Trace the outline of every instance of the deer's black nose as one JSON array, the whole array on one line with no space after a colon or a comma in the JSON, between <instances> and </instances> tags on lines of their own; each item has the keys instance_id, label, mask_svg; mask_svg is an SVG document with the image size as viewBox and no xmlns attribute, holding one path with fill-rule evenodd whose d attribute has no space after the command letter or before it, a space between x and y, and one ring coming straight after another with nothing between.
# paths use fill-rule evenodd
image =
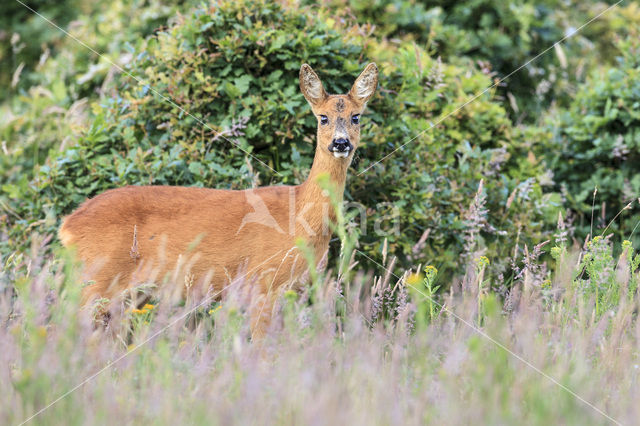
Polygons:
<instances>
[{"instance_id":1,"label":"deer's black nose","mask_svg":"<svg viewBox=\"0 0 640 426\"><path fill-rule=\"evenodd\" d=\"M329 147L329 150L333 152L345 152L349 151L353 148L349 140L344 138L339 138L333 140Z\"/></svg>"}]
</instances>

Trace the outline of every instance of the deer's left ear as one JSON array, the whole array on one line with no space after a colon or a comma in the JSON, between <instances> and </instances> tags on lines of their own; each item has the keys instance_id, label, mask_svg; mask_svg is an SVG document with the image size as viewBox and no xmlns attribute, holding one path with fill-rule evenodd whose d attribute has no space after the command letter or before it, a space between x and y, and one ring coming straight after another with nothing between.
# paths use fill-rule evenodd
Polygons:
<instances>
[{"instance_id":1,"label":"deer's left ear","mask_svg":"<svg viewBox=\"0 0 640 426\"><path fill-rule=\"evenodd\" d=\"M378 79L378 70L375 63L369 63L355 81L348 95L354 100L364 105L373 95L377 87Z\"/></svg>"}]
</instances>

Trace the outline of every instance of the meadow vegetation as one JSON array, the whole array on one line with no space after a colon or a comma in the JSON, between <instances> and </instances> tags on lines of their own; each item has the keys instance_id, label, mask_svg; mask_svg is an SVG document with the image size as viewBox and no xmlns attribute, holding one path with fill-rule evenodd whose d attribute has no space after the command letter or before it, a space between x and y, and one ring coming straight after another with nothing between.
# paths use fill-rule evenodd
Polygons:
<instances>
[{"instance_id":1,"label":"meadow vegetation","mask_svg":"<svg viewBox=\"0 0 640 426\"><path fill-rule=\"evenodd\" d=\"M53 402L35 421L48 424L89 424L117 420L130 423L314 423L472 423L634 423L638 416L640 327L638 313L640 186L636 167L640 145L640 6L625 0L576 34L572 32L613 4L605 2L468 0L457 2L398 0L309 2L114 0L106 2L33 2L29 4L97 52L93 52L16 3L0 21L0 318L0 424L18 424ZM364 63L372 61L380 68L380 86L362 122L362 142L347 180L345 217L340 216L327 270L312 274L306 291L283 295L270 335L260 344L250 342L246 309L246 281L229 290L222 303L196 297L178 300L149 295L151 287L132 289L104 328L77 306L82 283L71 253L62 250L55 234L61 220L86 198L126 184L160 184L238 189L273 184L298 184L306 177L312 158L316 122L297 87L299 65L310 62L332 93L345 93ZM501 79L566 35L572 36L508 79ZM367 221L351 210L364 205ZM376 162L407 141L411 142L381 162ZM86 378L92 379L56 402Z\"/></svg>"}]
</instances>

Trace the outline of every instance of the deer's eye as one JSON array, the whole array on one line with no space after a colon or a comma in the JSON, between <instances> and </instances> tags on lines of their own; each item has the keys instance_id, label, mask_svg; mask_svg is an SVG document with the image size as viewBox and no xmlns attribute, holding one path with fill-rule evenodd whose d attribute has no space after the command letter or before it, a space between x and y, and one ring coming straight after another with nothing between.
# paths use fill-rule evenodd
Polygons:
<instances>
[{"instance_id":1,"label":"deer's eye","mask_svg":"<svg viewBox=\"0 0 640 426\"><path fill-rule=\"evenodd\" d=\"M353 124L359 124L360 119L360 115L358 114L356 114L352 116L351 120Z\"/></svg>"},{"instance_id":2,"label":"deer's eye","mask_svg":"<svg viewBox=\"0 0 640 426\"><path fill-rule=\"evenodd\" d=\"M320 115L320 122L323 126L324 125L328 124L329 120L327 116L325 115Z\"/></svg>"}]
</instances>

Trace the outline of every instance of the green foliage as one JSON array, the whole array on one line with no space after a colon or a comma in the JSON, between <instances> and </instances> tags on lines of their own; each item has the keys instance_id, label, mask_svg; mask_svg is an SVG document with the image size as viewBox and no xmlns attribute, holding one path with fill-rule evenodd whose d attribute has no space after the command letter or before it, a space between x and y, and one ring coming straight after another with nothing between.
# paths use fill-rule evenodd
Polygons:
<instances>
[{"instance_id":1,"label":"green foliage","mask_svg":"<svg viewBox=\"0 0 640 426\"><path fill-rule=\"evenodd\" d=\"M27 81L37 77L36 70L40 57L44 53L42 47L46 46L45 52L65 42L65 35L17 1L3 2L3 9L0 18L0 101L28 85ZM81 0L64 0L60 1L42 0L31 0L22 2L48 19L64 27L81 11Z\"/></svg>"},{"instance_id":2,"label":"green foliage","mask_svg":"<svg viewBox=\"0 0 640 426\"><path fill-rule=\"evenodd\" d=\"M593 306L594 315L597 320L603 315L612 313L629 303L634 301L637 295L638 283L640 279L640 254L634 254L634 249L631 241L625 239L622 243L622 249L618 258L614 257L613 245L610 237L597 236L586 244L586 249L581 257L580 262L574 272L573 286L581 297L585 306ZM554 256L559 265L566 263L565 250L555 251L563 254Z\"/></svg>"},{"instance_id":3,"label":"green foliage","mask_svg":"<svg viewBox=\"0 0 640 426\"><path fill-rule=\"evenodd\" d=\"M472 99L473 95L490 85L491 77L479 71L465 70L433 58L414 45L404 44L396 52L383 45L370 54L386 65L381 95L370 106L371 125L363 129L363 144L359 151L362 175L351 176L348 188L350 197L367 206L378 206L371 219L383 222L383 229L389 229L389 224L382 221L385 216L399 221L401 232L386 235L391 251L409 262L416 257L414 245L426 231L430 235L417 257L437 266L445 274L459 267L459 254L485 248L503 260L492 265L497 270L504 271L510 253L505 244L506 236L518 234L519 229L527 228L526 240L543 238L546 223L554 223L560 199L556 194L544 194L542 185L548 184L543 164L529 153L530 146L548 137L544 132L521 129L514 126L500 103L494 100L494 92L489 92L473 101L464 110L458 107ZM380 250L383 240L373 229L360 239L372 254ZM481 180L483 188L478 199L476 197ZM384 157L402 145L389 159Z\"/></svg>"},{"instance_id":4,"label":"green foliage","mask_svg":"<svg viewBox=\"0 0 640 426\"><path fill-rule=\"evenodd\" d=\"M550 381L540 380L540 371L576 390L620 422L632 424L637 381L628 366L637 364L637 311L640 257L630 240L614 247L609 229L632 240L638 222L640 182L634 166L640 159L640 46L637 40L640 9L634 1L618 6L508 80L506 86L474 96L606 8L601 2L464 0L458 2L402 0L337 0L307 7L288 1L169 2L164 0L60 1L33 0L28 3L124 69L125 73L10 0L0 21L0 303L10 314L0 332L3 362L9 366L0 382L0 423L20 423L60 395L67 395L38 418L45 423L102 423L114 417L124 423L194 423L217 422L309 423L318 413L312 406L337 415L334 423L388 422L464 424L473 423L595 423L605 419ZM316 68L331 93L346 92L365 62L378 62L381 84L362 121L362 142L347 181L346 200L366 207L366 223L347 206L333 229L337 238L328 271L310 272L310 289L286 292L272 331L261 345L251 345L242 292L198 307L199 300L123 301L105 331L79 305L78 267L57 246L54 234L62 217L92 195L127 184L163 184L233 188L302 182L311 164L316 124L298 88L298 69L304 61ZM570 238L591 233L592 193L597 184L593 237L581 252ZM547 270L541 241L553 239L552 270ZM91 375L82 392L67 392ZM103 374L94 374L115 360L123 360ZM531 360L537 370L523 368L522 359ZM388 389L396 386L398 399L389 399Z\"/></svg>"},{"instance_id":5,"label":"green foliage","mask_svg":"<svg viewBox=\"0 0 640 426\"><path fill-rule=\"evenodd\" d=\"M51 217L61 217L85 199L109 188L126 184L165 184L247 188L260 170L266 175L263 181L270 182L269 170L254 169L241 154L241 150L254 153L279 170L281 183L293 182L310 165L315 121L303 107L306 103L298 89L297 72L301 63L311 62L328 71L328 81L339 86L328 88L344 92L359 67L357 59L361 49L342 40L341 36L318 20L311 21L295 11L265 2L259 7L243 3L230 2L207 8L201 8L151 39L137 51L126 74L117 77L118 93L93 106L94 120L76 144L60 155L53 151L51 161L40 169L37 177L26 189L34 198L21 200L15 211L30 213L31 218L16 223L11 232L19 237L36 218L42 218L48 211ZM25 190L24 186L5 185L4 191L10 195ZM49 233L54 231L56 222L47 222L40 230ZM218 137L212 128L226 136Z\"/></svg>"},{"instance_id":6,"label":"green foliage","mask_svg":"<svg viewBox=\"0 0 640 426\"><path fill-rule=\"evenodd\" d=\"M43 163L50 149L64 147L75 141L91 117L86 105L104 93L117 70L109 60L122 67L132 60L136 45L140 44L148 34L175 12L175 8L163 5L157 0L137 0L133 2L118 0L105 5L84 4L86 8L93 7L90 14L79 17L69 29L70 37L65 36L60 30L54 28L55 33L62 37L55 46L38 45L42 57L32 73L23 72L18 79L17 94L0 107L0 139L5 142L5 155L0 158L0 172L8 178L4 183L23 182L31 180L34 167ZM102 58L75 40L79 40L99 52L107 52ZM23 41L25 48L35 46L31 38ZM35 14L28 22L35 20L51 26Z\"/></svg>"},{"instance_id":7,"label":"green foliage","mask_svg":"<svg viewBox=\"0 0 640 426\"><path fill-rule=\"evenodd\" d=\"M493 260L486 273L509 276L524 244L530 247L549 237L564 202L586 215L591 181L597 179L609 213L615 209L616 190L627 185L630 194L637 190L632 173L633 155L591 174L587 162L604 161L605 147L619 140L619 129L628 129L623 138L635 141L633 50L620 43L601 56L604 64L614 52L629 51L620 68L610 68L604 83L583 85L574 104L566 113L559 107L561 121L556 128L514 125L499 88L473 98L494 82L493 69L509 67L508 61L522 60L580 19L594 16L600 8L559 6L551 0L543 5L481 1L456 4L377 1L367 9L357 2L350 3L359 23L382 21L376 33L352 22L334 8L297 8L287 3L225 2L190 10L185 2L180 15L160 0L141 0L131 3L118 0L106 6L96 5L69 29L72 34L127 69L124 74L71 39L64 39L20 89L21 93L1 106L0 132L7 154L0 159L2 216L3 255L27 247L33 231L53 235L61 218L88 197L125 184L187 185L237 189L257 185L300 183L311 164L316 123L298 89L297 73L301 62L312 63L332 93L346 92L364 63L375 60L381 69L380 88L363 119L362 142L347 184L346 201L365 207L367 214L357 246L375 259L385 247L406 266L427 262L438 267L443 281L460 269L459 257L474 258L479 251ZM599 49L612 41L610 31L637 21L638 7L630 5L618 10L585 34L603 34ZM585 40L576 37L575 42L536 63L546 80L560 61L573 70ZM582 154L592 132L607 131L591 158ZM624 110L607 102L622 83L627 85ZM590 116L605 117L611 122L594 128ZM468 58L490 62L476 67ZM518 103L529 98L514 91ZM522 71L524 79L540 74ZM350 229L364 219L356 215Z\"/></svg>"},{"instance_id":8,"label":"green foliage","mask_svg":"<svg viewBox=\"0 0 640 426\"><path fill-rule=\"evenodd\" d=\"M552 123L554 131L554 148L545 153L554 173L556 182L563 188L569 205L580 215L577 227L580 235L584 236L591 231L591 222L593 195L596 187L594 222L596 227L605 227L621 211L620 217L609 227L627 239L640 218L637 199L640 194L640 176L637 172L637 165L640 159L640 44L635 36L619 43L618 48L622 53L616 66L593 72L585 84L580 87L570 108L562 113ZM629 208L623 211L628 204Z\"/></svg>"},{"instance_id":9,"label":"green foliage","mask_svg":"<svg viewBox=\"0 0 640 426\"><path fill-rule=\"evenodd\" d=\"M407 283L409 288L409 292L417 307L415 316L416 328L420 329L427 326L435 320L442 306L436 299L438 290L441 285L435 285L438 272L437 268L433 267L432 265L428 265L424 270L425 274L424 278L419 274L410 275L407 279Z\"/></svg>"},{"instance_id":10,"label":"green foliage","mask_svg":"<svg viewBox=\"0 0 640 426\"><path fill-rule=\"evenodd\" d=\"M457 268L457 258L466 246L468 251L485 247L501 258L511 249L504 244L505 237L526 226L528 231L523 240L541 238L546 219L556 219L556 198L542 191L544 171L541 162L527 155L529 145L545 135L515 128L493 93L487 93L460 111L456 108L492 82L486 73L445 64L408 42L393 50L385 43L372 43L365 52L363 35L341 35L347 28L334 28L335 22L271 3L228 2L193 11L140 46L125 75L117 76L118 94L106 97L92 109L96 119L77 142L61 154L54 153L29 187L30 194L15 211L33 217L11 230L17 241L23 241L35 220L62 217L86 198L110 188L130 184L160 184L234 188L245 188L253 183L297 183L304 179L311 162L316 123L298 89L298 70L301 63L312 63L333 93L345 93L362 67L361 59L381 62L381 88L370 104L363 126L363 142L355 169L368 171L350 177L346 198L369 208L366 233L360 241L365 251L375 256L386 236L391 251L407 263L423 257L449 273ZM472 206L480 181L484 181L483 205ZM425 131L382 163L373 165L402 143ZM432 233L425 246L418 251L413 247L427 229ZM34 225L47 234L55 230L56 220ZM250 153L279 172L278 176L241 152ZM391 232L394 220L400 220L402 233ZM507 259L494 267L505 271ZM523 134L535 137L522 145ZM20 190L6 185L7 193ZM480 234L479 246L471 239Z\"/></svg>"},{"instance_id":11,"label":"green foliage","mask_svg":"<svg viewBox=\"0 0 640 426\"><path fill-rule=\"evenodd\" d=\"M161 0L140 0L132 1L116 0L106 4L82 3L91 12L80 16L68 30L72 37L105 54L102 58L76 41L55 29L62 38L54 45L38 45L42 56L34 72L21 74L16 89L18 93L0 106L0 140L3 154L0 158L0 207L0 225L8 226L12 239L2 243L12 248L24 244L33 228L28 225L35 223L42 225L45 215L38 200L24 198L33 196L34 174L48 172L49 166L38 172L37 168L43 163L51 150L65 149L86 133L93 116L90 105L111 89L117 69L108 61L124 66L133 59L133 53L144 38L174 14L179 3L171 6L163 4ZM32 38L22 34L23 45L32 47ZM52 229L55 217L50 215L46 226ZM36 15L25 21L30 22L35 19L49 25ZM6 255L7 246L0 249ZM12 222L7 225L8 215Z\"/></svg>"},{"instance_id":12,"label":"green foliage","mask_svg":"<svg viewBox=\"0 0 640 426\"><path fill-rule=\"evenodd\" d=\"M375 25L375 36L391 39L412 40L428 49L434 56L440 55L445 61L463 66L474 66L473 62L480 61L482 67L495 73L496 77L505 77L564 37L573 33L578 28L609 6L604 3L556 0L532 1L468 0L455 2L440 0L417 1L413 0L334 0L329 2L339 14L343 6L348 6L355 17L358 23ZM640 23L640 10L634 2L616 7L548 53L508 79L499 90L513 116L532 122L536 121L542 111L551 104L566 103L570 100L574 85L585 77L583 71L586 63L593 61L612 62L616 51L614 41L618 37L628 33Z\"/></svg>"},{"instance_id":13,"label":"green foliage","mask_svg":"<svg viewBox=\"0 0 640 426\"><path fill-rule=\"evenodd\" d=\"M597 235L593 240L588 243L588 248L582 260L582 266L584 270L585 279L577 279L576 284L584 297L593 297L595 304L595 314L599 316L618 305L620 296L620 286L616 279L615 270L615 261L612 254L612 250L608 241Z\"/></svg>"}]
</instances>

